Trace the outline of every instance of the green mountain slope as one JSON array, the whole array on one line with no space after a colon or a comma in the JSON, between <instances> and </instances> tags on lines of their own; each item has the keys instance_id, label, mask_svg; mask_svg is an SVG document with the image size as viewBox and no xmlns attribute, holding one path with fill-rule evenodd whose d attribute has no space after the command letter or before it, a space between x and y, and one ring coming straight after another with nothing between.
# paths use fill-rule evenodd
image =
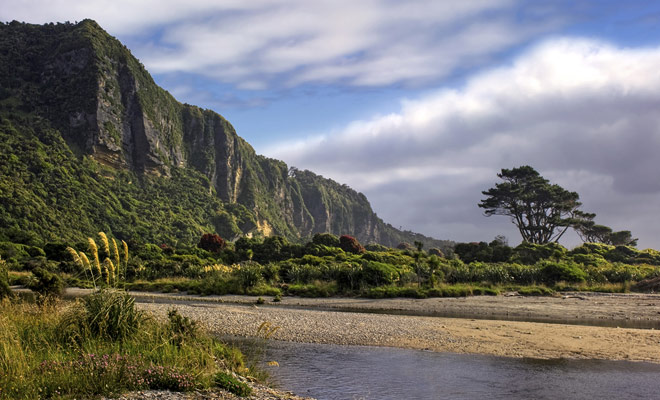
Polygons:
<instances>
[{"instance_id":1,"label":"green mountain slope","mask_svg":"<svg viewBox=\"0 0 660 400\"><path fill-rule=\"evenodd\" d=\"M237 135L230 123L217 113L177 102L168 92L157 86L146 70L125 46L102 30L94 21L86 20L78 24L31 25L15 22L0 25L0 235L14 240L21 235L37 240L80 239L101 229L119 238L137 241L192 244L205 232L215 232L230 239L257 232L266 235L278 234L293 240L302 240L318 232L353 235L363 242L374 242L392 246L404 241L423 241L427 247L445 247L449 243L394 229L376 216L365 196L345 186L307 171L290 170L285 163L258 155L250 145Z\"/></svg>"}]
</instances>

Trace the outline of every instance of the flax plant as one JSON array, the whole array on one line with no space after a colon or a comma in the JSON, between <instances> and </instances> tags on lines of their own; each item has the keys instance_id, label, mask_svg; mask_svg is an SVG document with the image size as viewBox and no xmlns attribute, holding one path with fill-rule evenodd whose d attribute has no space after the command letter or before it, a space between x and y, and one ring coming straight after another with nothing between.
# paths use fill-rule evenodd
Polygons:
<instances>
[{"instance_id":1,"label":"flax plant","mask_svg":"<svg viewBox=\"0 0 660 400\"><path fill-rule=\"evenodd\" d=\"M90 274L90 278L95 288L96 288L96 284L93 271L90 264L89 260L86 255L82 252L78 253L74 248L68 247L66 249L68 253L72 256L74 262L80 269L84 271L85 275Z\"/></svg>"},{"instance_id":2,"label":"flax plant","mask_svg":"<svg viewBox=\"0 0 660 400\"><path fill-rule=\"evenodd\" d=\"M75 263L84 270L90 272L93 285L96 290L96 281L98 280L107 286L117 287L122 277L121 271L122 267L122 261L119 248L116 239L112 238L112 247L105 233L99 232L102 249L105 253L105 258L101 261L99 255L99 249L93 238L88 237L88 246L92 259L92 263L83 251L78 253L72 248L68 247L67 250L71 255ZM123 264L124 278L126 272L128 260L128 246L125 241L122 241Z\"/></svg>"}]
</instances>

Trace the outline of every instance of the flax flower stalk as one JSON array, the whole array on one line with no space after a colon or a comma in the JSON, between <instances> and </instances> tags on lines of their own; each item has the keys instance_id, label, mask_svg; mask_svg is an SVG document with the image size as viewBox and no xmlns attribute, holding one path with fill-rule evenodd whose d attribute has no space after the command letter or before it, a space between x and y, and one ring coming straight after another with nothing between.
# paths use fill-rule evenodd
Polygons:
<instances>
[{"instance_id":1,"label":"flax flower stalk","mask_svg":"<svg viewBox=\"0 0 660 400\"><path fill-rule=\"evenodd\" d=\"M91 275L91 279L94 287L96 290L96 279L94 275L94 271L93 270L90 262L88 258L84 252L80 252L79 254L83 264L86 271L88 270Z\"/></svg>"},{"instance_id":2,"label":"flax flower stalk","mask_svg":"<svg viewBox=\"0 0 660 400\"><path fill-rule=\"evenodd\" d=\"M126 277L127 268L129 257L128 245L127 244L124 240L122 240L122 244L124 260L124 277Z\"/></svg>"},{"instance_id":3,"label":"flax flower stalk","mask_svg":"<svg viewBox=\"0 0 660 400\"><path fill-rule=\"evenodd\" d=\"M80 257L77 252L73 248L69 247L67 247L66 250L72 257L75 264L84 270L84 265Z\"/></svg>"},{"instance_id":4,"label":"flax flower stalk","mask_svg":"<svg viewBox=\"0 0 660 400\"><path fill-rule=\"evenodd\" d=\"M120 275L120 257L117 244L115 239L113 237L112 242L112 251L113 259L115 267L115 282L119 281Z\"/></svg>"},{"instance_id":5,"label":"flax flower stalk","mask_svg":"<svg viewBox=\"0 0 660 400\"><path fill-rule=\"evenodd\" d=\"M99 236L101 239L102 249L105 253L105 256L108 257L110 256L110 249L108 239L105 233L103 232L98 232Z\"/></svg>"},{"instance_id":6,"label":"flax flower stalk","mask_svg":"<svg viewBox=\"0 0 660 400\"><path fill-rule=\"evenodd\" d=\"M92 238L88 238L89 249L93 257L94 261L94 267L99 277L100 276L102 275L102 272L99 258L98 253L98 248L95 242Z\"/></svg>"}]
</instances>

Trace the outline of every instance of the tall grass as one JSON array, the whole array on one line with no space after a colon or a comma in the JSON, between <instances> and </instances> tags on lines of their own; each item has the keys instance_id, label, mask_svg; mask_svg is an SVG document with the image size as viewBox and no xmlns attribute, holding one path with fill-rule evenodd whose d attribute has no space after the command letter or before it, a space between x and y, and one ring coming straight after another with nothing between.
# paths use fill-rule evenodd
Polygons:
<instances>
[{"instance_id":1,"label":"tall grass","mask_svg":"<svg viewBox=\"0 0 660 400\"><path fill-rule=\"evenodd\" d=\"M132 299L126 293L105 291L72 303L62 302L39 307L33 304L11 302L7 300L0 302L0 399L79 398L87 398L141 389L166 389L183 391L212 386L217 373L224 370L245 371L242 355L209 336L187 319L172 311L166 322L150 318L136 310Z\"/></svg>"}]
</instances>

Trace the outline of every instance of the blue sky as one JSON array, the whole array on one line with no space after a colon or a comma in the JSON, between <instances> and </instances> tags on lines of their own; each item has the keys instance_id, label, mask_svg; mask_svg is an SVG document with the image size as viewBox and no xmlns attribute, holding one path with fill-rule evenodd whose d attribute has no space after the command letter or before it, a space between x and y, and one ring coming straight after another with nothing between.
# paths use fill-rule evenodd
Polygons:
<instances>
[{"instance_id":1,"label":"blue sky","mask_svg":"<svg viewBox=\"0 0 660 400\"><path fill-rule=\"evenodd\" d=\"M214 110L226 117L257 152L334 179L366 194L379 216L396 226L439 238L461 241L489 240L504 233L513 245L521 240L507 217L484 217L477 206L482 192L495 184L498 170L528 164L552 181L580 194L584 210L597 213L596 221L618 230L629 229L640 239L640 247L660 247L660 155L660 1L527 1L503 0L441 1L214 0L77 1L29 0L2 5L0 20L40 23L91 18L124 43L142 61L158 83L179 100ZM568 234L561 242L569 247L578 244L577 236Z\"/></svg>"}]
</instances>

